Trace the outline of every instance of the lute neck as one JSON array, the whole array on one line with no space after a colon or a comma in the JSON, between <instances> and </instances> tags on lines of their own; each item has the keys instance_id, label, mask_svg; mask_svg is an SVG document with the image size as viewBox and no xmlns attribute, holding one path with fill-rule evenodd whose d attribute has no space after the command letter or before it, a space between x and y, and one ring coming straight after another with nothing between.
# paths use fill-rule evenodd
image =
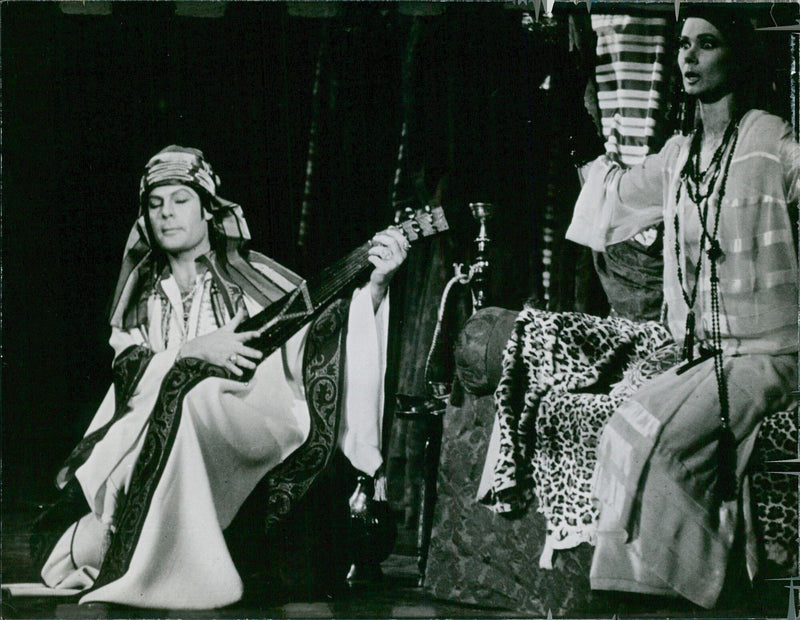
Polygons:
<instances>
[{"instance_id":1,"label":"lute neck","mask_svg":"<svg viewBox=\"0 0 800 620\"><path fill-rule=\"evenodd\" d=\"M303 325L322 312L331 302L356 281L359 275L370 266L369 251L372 244L369 240L303 283L300 288L268 306L262 311L240 323L236 331L260 331L260 335L247 343L268 355L280 346ZM446 231L449 227L441 207L427 208L417 211L413 216L397 225L410 242ZM245 373L244 380L252 373Z\"/></svg>"},{"instance_id":2,"label":"lute neck","mask_svg":"<svg viewBox=\"0 0 800 620\"><path fill-rule=\"evenodd\" d=\"M325 268L315 276L309 279L307 285L314 309L321 305L325 305L335 298L355 280L370 264L368 251L371 246L371 242L366 242L342 258Z\"/></svg>"}]
</instances>

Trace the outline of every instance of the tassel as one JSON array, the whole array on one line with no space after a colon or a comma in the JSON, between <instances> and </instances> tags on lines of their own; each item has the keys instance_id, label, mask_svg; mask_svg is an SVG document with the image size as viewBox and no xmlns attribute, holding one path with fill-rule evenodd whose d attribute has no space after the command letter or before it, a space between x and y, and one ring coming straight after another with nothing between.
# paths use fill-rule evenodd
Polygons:
<instances>
[{"instance_id":1,"label":"tassel","mask_svg":"<svg viewBox=\"0 0 800 620\"><path fill-rule=\"evenodd\" d=\"M737 464L736 441L734 436L729 426L723 422L719 429L718 434L717 461L718 459L718 474L716 490L717 496L721 501L733 501L736 497L737 485L736 470Z\"/></svg>"},{"instance_id":2,"label":"tassel","mask_svg":"<svg viewBox=\"0 0 800 620\"><path fill-rule=\"evenodd\" d=\"M682 357L690 363L693 359L694 340L695 322L695 316L693 310L691 310L687 313L685 332L685 338L683 348Z\"/></svg>"}]
</instances>

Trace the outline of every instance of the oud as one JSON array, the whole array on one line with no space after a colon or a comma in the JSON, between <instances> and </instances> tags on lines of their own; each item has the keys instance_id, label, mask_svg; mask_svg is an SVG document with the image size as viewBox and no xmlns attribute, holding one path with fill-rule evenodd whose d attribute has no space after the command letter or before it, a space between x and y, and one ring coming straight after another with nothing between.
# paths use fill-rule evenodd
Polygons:
<instances>
[{"instance_id":1,"label":"oud","mask_svg":"<svg viewBox=\"0 0 800 620\"><path fill-rule=\"evenodd\" d=\"M317 316L365 271L371 264L368 259L368 251L372 243L366 242L310 279L300 281L295 288L260 312L242 322L237 328L237 332L258 331L259 335L247 344L264 352L265 358L281 346L306 323ZM412 212L407 219L396 224L410 243L449 230L442 207L426 207ZM249 380L254 373L250 370L243 373L241 380Z\"/></svg>"}]
</instances>

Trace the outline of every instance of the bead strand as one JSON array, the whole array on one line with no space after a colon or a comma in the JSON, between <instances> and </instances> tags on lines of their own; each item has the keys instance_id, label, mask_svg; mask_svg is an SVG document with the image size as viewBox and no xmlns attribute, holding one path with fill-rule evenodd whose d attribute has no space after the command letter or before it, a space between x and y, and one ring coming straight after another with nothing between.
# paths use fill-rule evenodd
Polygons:
<instances>
[{"instance_id":1,"label":"bead strand","mask_svg":"<svg viewBox=\"0 0 800 620\"><path fill-rule=\"evenodd\" d=\"M688 310L686 321L684 339L683 358L691 363L693 359L695 320L694 308L697 298L697 294L706 240L711 243L709 251L717 255L718 243L715 248L716 226L713 238L708 235L707 228L709 201L722 171L722 157L734 136L738 136L738 123L732 120L725 129L721 143L716 149L705 172L700 171L699 158L702 126L693 133L690 143L690 152L680 174L675 197L676 210L674 218L676 266L679 286ZM697 207L702 230L697 262L695 266L691 293L687 292L681 262L680 223L677 206L680 202L682 184L686 186L687 196ZM729 169L731 148L721 188L724 195L724 186L727 182L727 170ZM702 184L706 184L706 192L702 191Z\"/></svg>"}]
</instances>

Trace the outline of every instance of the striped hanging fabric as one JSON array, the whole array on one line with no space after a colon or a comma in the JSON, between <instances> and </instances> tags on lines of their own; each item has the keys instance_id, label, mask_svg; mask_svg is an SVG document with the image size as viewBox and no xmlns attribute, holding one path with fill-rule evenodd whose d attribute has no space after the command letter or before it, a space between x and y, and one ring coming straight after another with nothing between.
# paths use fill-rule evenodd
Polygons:
<instances>
[{"instance_id":1,"label":"striped hanging fabric","mask_svg":"<svg viewBox=\"0 0 800 620\"><path fill-rule=\"evenodd\" d=\"M610 15L592 14L592 26L597 36L596 93L606 152L625 166L638 165L649 153L658 151L669 132L665 118L670 96L672 67L671 28L668 16L655 14L645 15ZM614 313L635 320L658 319L663 308L661 243L657 226L639 233L632 239L610 247L602 254L593 254L595 267Z\"/></svg>"},{"instance_id":2,"label":"striped hanging fabric","mask_svg":"<svg viewBox=\"0 0 800 620\"><path fill-rule=\"evenodd\" d=\"M621 163L628 166L637 164L649 153L659 147L660 134L663 134L662 113L669 81L668 40L668 18L657 16L604 15L592 14L592 25L597 35L597 59L596 76L598 101L607 152L618 156Z\"/></svg>"}]
</instances>

